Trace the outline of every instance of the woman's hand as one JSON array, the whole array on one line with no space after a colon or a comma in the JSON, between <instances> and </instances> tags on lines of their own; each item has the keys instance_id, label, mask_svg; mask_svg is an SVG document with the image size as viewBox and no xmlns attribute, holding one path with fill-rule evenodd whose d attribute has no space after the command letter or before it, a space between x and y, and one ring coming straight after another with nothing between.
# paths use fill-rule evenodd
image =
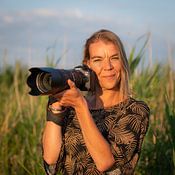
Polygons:
<instances>
[{"instance_id":1,"label":"woman's hand","mask_svg":"<svg viewBox=\"0 0 175 175\"><path fill-rule=\"evenodd\" d=\"M56 102L52 104L54 108L59 108L60 106L67 107L73 107L75 109L81 108L81 104L85 101L85 99L78 88L76 87L74 82L69 79L67 82L70 88L70 89L63 91L54 95L53 95L56 99L57 97L58 102Z\"/></svg>"}]
</instances>

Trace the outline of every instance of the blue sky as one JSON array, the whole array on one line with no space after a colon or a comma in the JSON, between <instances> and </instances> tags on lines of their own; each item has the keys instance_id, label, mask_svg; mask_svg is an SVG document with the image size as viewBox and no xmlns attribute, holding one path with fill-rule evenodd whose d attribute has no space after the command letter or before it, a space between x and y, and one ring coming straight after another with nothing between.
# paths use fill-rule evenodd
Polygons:
<instances>
[{"instance_id":1,"label":"blue sky","mask_svg":"<svg viewBox=\"0 0 175 175\"><path fill-rule=\"evenodd\" d=\"M17 59L30 66L44 66L46 63L46 58L47 56L51 58L54 54L55 60L62 58L60 62L59 66L65 68L80 64L82 56L84 42L92 33L99 29L104 28L111 30L118 34L122 40L128 54L136 42L138 48L142 46L145 40L145 38L138 42L137 41L140 36L150 33L150 42L145 59L149 60L166 62L170 51L174 60L175 38L175 11L174 13L175 4L175 0L169 0L165 1L161 0L149 0L145 1L135 0L109 0L66 0L62 1L54 0L1 0L0 11L0 64L2 65L5 57L8 63L14 64Z\"/></svg>"}]
</instances>

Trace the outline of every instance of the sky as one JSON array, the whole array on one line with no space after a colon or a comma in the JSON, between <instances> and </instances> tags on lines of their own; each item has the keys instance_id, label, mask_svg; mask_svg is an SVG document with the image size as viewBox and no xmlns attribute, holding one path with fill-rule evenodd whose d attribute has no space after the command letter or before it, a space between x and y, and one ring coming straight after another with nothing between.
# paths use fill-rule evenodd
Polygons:
<instances>
[{"instance_id":1,"label":"sky","mask_svg":"<svg viewBox=\"0 0 175 175\"><path fill-rule=\"evenodd\" d=\"M11 0L0 0L0 68L6 63L14 65L17 60L30 67L33 66L47 66L47 59L59 62L58 67L67 68L81 64L83 53L83 47L86 40L91 34L100 29L108 29L116 33L122 40L128 56L131 50L135 46L139 50L143 45L146 40L146 37L149 36L149 41L145 53L145 59L147 63L152 64L152 62L167 62L170 57L174 61L175 39L175 9L175 0L149 0L145 1L135 0L63 0Z\"/></svg>"}]
</instances>

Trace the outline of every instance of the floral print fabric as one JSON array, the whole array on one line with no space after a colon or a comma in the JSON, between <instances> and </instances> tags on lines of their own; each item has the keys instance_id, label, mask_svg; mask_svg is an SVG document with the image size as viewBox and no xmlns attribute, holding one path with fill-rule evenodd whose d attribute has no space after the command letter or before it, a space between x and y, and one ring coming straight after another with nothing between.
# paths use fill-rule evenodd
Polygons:
<instances>
[{"instance_id":1,"label":"floral print fabric","mask_svg":"<svg viewBox=\"0 0 175 175\"><path fill-rule=\"evenodd\" d=\"M63 138L63 142L59 158L57 163L60 171L65 175L98 175L113 174L117 175L122 174L132 174L138 161L141 150L142 143L145 135L147 131L149 122L149 108L145 103L141 101L137 101L132 98L130 98L112 107L103 109L94 110L90 110L92 116L98 128L102 134L109 143L111 147L112 152L115 159L115 164L108 171L101 173L98 171L93 160L87 150L76 115L74 110L70 110L69 115L65 119L65 123L62 129Z\"/></svg>"}]
</instances>

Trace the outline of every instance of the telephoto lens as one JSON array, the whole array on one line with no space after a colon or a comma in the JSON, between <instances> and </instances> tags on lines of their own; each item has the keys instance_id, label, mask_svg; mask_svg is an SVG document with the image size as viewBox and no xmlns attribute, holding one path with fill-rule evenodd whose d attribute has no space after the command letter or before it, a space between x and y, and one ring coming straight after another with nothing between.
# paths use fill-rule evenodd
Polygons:
<instances>
[{"instance_id":1,"label":"telephoto lens","mask_svg":"<svg viewBox=\"0 0 175 175\"><path fill-rule=\"evenodd\" d=\"M69 88L69 86L67 82L68 79L72 80L75 84L77 88L78 88L82 91L88 91L90 90L91 78L91 72L92 72L87 66L83 65L84 66L78 66L73 69L69 70L61 69L57 69L49 67L33 67L28 70L32 73L28 76L27 80L27 84L31 89L29 93L29 94L34 96L45 95L52 95L67 89Z\"/></svg>"}]
</instances>

